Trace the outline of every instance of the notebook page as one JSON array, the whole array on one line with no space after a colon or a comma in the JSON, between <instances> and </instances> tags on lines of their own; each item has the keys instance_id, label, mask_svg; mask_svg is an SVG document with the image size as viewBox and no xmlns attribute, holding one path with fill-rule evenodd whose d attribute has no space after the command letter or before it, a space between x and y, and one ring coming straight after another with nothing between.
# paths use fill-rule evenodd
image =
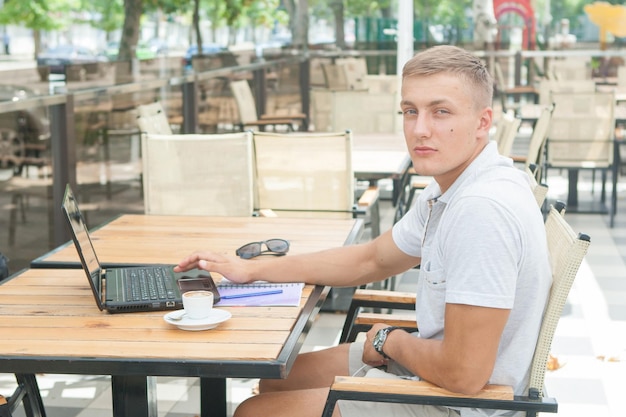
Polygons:
<instances>
[{"instance_id":1,"label":"notebook page","mask_svg":"<svg viewBox=\"0 0 626 417\"><path fill-rule=\"evenodd\" d=\"M248 284L236 284L224 279L216 285L222 299L216 305L217 307L230 306L299 306L304 285L303 283L272 283L261 281ZM245 295L268 292L274 292L275 290L281 292L277 293L252 296L245 296ZM227 298L231 296L239 296L236 298Z\"/></svg>"}]
</instances>

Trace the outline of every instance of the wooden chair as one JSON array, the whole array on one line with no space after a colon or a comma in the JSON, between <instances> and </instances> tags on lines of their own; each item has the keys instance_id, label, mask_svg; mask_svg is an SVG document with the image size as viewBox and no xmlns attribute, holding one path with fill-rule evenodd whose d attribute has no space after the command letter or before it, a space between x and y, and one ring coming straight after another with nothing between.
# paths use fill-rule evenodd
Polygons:
<instances>
[{"instance_id":1,"label":"wooden chair","mask_svg":"<svg viewBox=\"0 0 626 417\"><path fill-rule=\"evenodd\" d=\"M137 121L140 131L145 133L169 135L174 134L169 123L168 119L160 102L154 102L147 104L137 106Z\"/></svg>"},{"instance_id":2,"label":"wooden chair","mask_svg":"<svg viewBox=\"0 0 626 417\"><path fill-rule=\"evenodd\" d=\"M142 135L143 183L145 214L211 215L220 216L251 216L253 212L253 161L252 134L248 132L223 134L190 134L168 135L146 134Z\"/></svg>"},{"instance_id":3,"label":"wooden chair","mask_svg":"<svg viewBox=\"0 0 626 417\"><path fill-rule=\"evenodd\" d=\"M238 124L241 130L252 127L263 129L270 126L275 129L278 126L283 126L289 131L295 131L294 125L299 123L302 128L301 130L305 130L309 127L307 117L304 113L288 114L278 114L274 115L268 114L259 114L257 109L255 100L247 80L235 80L230 82L230 87L237 106L239 116L239 120Z\"/></svg>"},{"instance_id":4,"label":"wooden chair","mask_svg":"<svg viewBox=\"0 0 626 417\"><path fill-rule=\"evenodd\" d=\"M606 175L609 170L612 174L612 190L611 203L608 209L591 210L587 212L608 212L610 216L610 225L613 226L617 200L617 165L614 157L615 147L614 133L615 123L614 117L615 99L613 92L596 92L580 93L552 93L552 100L555 105L545 146L544 177L547 181L549 168L568 169L570 173L568 204L570 208L577 203L577 197L572 197L572 194L577 194L577 175L579 170L601 171L603 176L601 198L601 204L604 205L606 198Z\"/></svg>"},{"instance_id":5,"label":"wooden chair","mask_svg":"<svg viewBox=\"0 0 626 417\"><path fill-rule=\"evenodd\" d=\"M257 189L255 208L259 210L270 209L279 216L349 218L369 213L372 236L378 236L379 230L378 192L377 187L371 187L357 200L355 199L354 174L352 167L352 135L350 131L325 133L289 133L253 132Z\"/></svg>"},{"instance_id":6,"label":"wooden chair","mask_svg":"<svg viewBox=\"0 0 626 417\"><path fill-rule=\"evenodd\" d=\"M411 311L415 309L416 298L415 293L363 288L356 290L349 305L340 337L340 343L354 341L358 334L369 329L374 323L387 322L394 326L402 327L408 329L415 328L415 314L404 314L396 312L382 314L381 310L406 310ZM538 183L535 178L534 170L527 166L526 171L537 205L541 208L544 204L548 189L547 185ZM554 204L558 212L564 213L564 203L558 201ZM374 312L367 312L368 308Z\"/></svg>"},{"instance_id":7,"label":"wooden chair","mask_svg":"<svg viewBox=\"0 0 626 417\"><path fill-rule=\"evenodd\" d=\"M401 403L503 410L513 410L525 412L527 416L535 416L541 412L557 413L557 399L546 397L544 384L546 368L553 336L572 284L590 243L589 236L575 233L556 208L552 207L546 221L546 231L553 273L553 282L530 369L529 391L523 395L514 395L512 387L500 385L487 385L476 395L462 395L450 392L425 381L377 379L372 378L336 377L330 389L322 417L331 417L337 401L346 400Z\"/></svg>"}]
</instances>

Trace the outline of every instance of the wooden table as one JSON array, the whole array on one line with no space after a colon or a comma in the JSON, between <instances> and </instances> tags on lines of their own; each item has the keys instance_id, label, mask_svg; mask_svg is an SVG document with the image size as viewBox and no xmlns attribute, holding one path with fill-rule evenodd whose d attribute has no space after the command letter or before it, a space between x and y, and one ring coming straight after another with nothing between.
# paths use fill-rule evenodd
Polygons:
<instances>
[{"instance_id":1,"label":"wooden table","mask_svg":"<svg viewBox=\"0 0 626 417\"><path fill-rule=\"evenodd\" d=\"M0 325L5 335L0 342L0 372L17 373L42 373L111 375L114 416L158 416L155 376L201 377L201 416L226 416L226 378L285 378L327 293L327 288L309 285L305 286L299 307L226 307L234 316L213 330L196 332L181 331L163 321L164 312L108 314L97 308L83 271L79 269L65 269L58 266L78 266L78 259L73 245L65 245L34 262L38 266L52 265L58 268L28 269L0 285ZM123 215L93 233L94 243L103 261L116 264L134 264L140 262L175 262L194 249L209 248L221 253L234 253L235 248L247 242L274 237L287 238L291 243L290 254L300 253L354 243L362 229L362 220L291 219L271 218L235 218Z\"/></svg>"},{"instance_id":2,"label":"wooden table","mask_svg":"<svg viewBox=\"0 0 626 417\"><path fill-rule=\"evenodd\" d=\"M90 232L94 247L101 263L108 266L123 266L150 263L176 263L194 251L210 249L216 252L226 254L234 254L236 249L246 243L274 238L282 238L290 241L290 254L304 253L357 242L363 231L363 220L305 219L273 217L218 217L196 216L170 216L131 214L125 214ZM72 242L67 243L32 261L31 268L80 268L79 258Z\"/></svg>"},{"instance_id":3,"label":"wooden table","mask_svg":"<svg viewBox=\"0 0 626 417\"><path fill-rule=\"evenodd\" d=\"M393 182L392 201L395 207L402 186L408 177L408 171L412 164L407 150L404 138L402 133L355 133L353 136L353 169L355 173L355 177L360 180L366 180L371 182L386 178L390 178Z\"/></svg>"}]
</instances>

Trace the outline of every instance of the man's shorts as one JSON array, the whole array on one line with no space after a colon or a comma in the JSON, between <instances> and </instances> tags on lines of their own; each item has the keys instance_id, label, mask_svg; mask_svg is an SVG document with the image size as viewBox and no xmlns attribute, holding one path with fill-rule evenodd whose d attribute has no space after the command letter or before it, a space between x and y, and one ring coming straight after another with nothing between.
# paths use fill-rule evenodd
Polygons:
<instances>
[{"instance_id":1,"label":"man's shorts","mask_svg":"<svg viewBox=\"0 0 626 417\"><path fill-rule=\"evenodd\" d=\"M337 402L342 417L378 417L382 416L389 417L458 417L459 413L455 410L442 407L422 405L399 404L370 402L348 401L342 401ZM403 368L392 362L388 366L386 371L366 365L362 362L363 348L363 342L355 342L350 345L349 363L350 375L361 377L399 379L417 379L417 377L411 375Z\"/></svg>"}]
</instances>

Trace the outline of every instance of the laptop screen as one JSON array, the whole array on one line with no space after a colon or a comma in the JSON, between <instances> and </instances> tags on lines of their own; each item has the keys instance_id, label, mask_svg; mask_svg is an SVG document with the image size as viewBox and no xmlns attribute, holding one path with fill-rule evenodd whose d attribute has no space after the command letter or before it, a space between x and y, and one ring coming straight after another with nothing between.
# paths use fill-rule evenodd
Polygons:
<instances>
[{"instance_id":1,"label":"laptop screen","mask_svg":"<svg viewBox=\"0 0 626 417\"><path fill-rule=\"evenodd\" d=\"M79 209L77 201L68 183L65 192L63 202L63 209L67 218L68 224L71 230L72 236L74 242L82 264L92 283L92 288L101 294L100 288L101 282L100 277L101 267L92 244L85 221Z\"/></svg>"}]
</instances>

